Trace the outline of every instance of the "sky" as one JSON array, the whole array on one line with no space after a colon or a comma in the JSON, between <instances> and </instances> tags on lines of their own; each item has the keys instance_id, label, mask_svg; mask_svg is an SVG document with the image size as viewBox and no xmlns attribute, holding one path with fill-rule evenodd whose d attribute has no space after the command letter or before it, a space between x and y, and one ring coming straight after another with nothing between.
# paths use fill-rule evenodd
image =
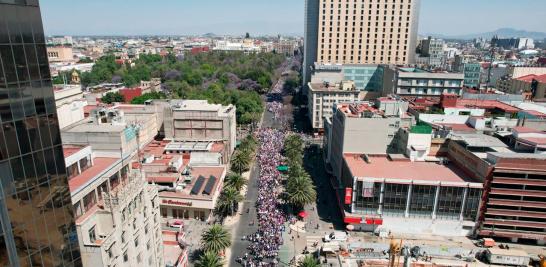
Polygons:
<instances>
[{"instance_id":1,"label":"sky","mask_svg":"<svg viewBox=\"0 0 546 267\"><path fill-rule=\"evenodd\" d=\"M303 34L304 8L304 0L40 0L45 32L49 35L190 35L208 33L242 35L247 31L252 35ZM457 35L486 32L508 27L522 30L546 32L546 1L542 0L421 0L419 31L422 34L432 34Z\"/></svg>"}]
</instances>

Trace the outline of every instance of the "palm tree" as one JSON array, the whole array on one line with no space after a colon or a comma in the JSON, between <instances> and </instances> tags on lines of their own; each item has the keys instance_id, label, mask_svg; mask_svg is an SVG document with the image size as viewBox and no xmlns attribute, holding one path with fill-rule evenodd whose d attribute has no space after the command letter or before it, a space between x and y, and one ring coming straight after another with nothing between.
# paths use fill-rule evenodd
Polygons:
<instances>
[{"instance_id":1,"label":"palm tree","mask_svg":"<svg viewBox=\"0 0 546 267\"><path fill-rule=\"evenodd\" d=\"M312 256L311 255L307 255L299 262L298 267L316 267L320 266L320 265L319 261Z\"/></svg>"},{"instance_id":2,"label":"palm tree","mask_svg":"<svg viewBox=\"0 0 546 267\"><path fill-rule=\"evenodd\" d=\"M301 209L307 204L312 203L316 201L316 193L315 188L308 174L304 172L303 175L291 177L288 180L286 188L286 192L287 202L293 205L297 209Z\"/></svg>"},{"instance_id":3,"label":"palm tree","mask_svg":"<svg viewBox=\"0 0 546 267\"><path fill-rule=\"evenodd\" d=\"M249 168L250 160L249 155L240 151L236 151L238 152L235 152L231 160L231 169L240 175Z\"/></svg>"},{"instance_id":4,"label":"palm tree","mask_svg":"<svg viewBox=\"0 0 546 267\"><path fill-rule=\"evenodd\" d=\"M224 187L224 188L218 200L216 207L216 211L218 214L225 215L233 215L234 212L238 202L242 201L243 200L243 196L241 195L239 191L232 187Z\"/></svg>"},{"instance_id":5,"label":"palm tree","mask_svg":"<svg viewBox=\"0 0 546 267\"><path fill-rule=\"evenodd\" d=\"M236 189L239 191L241 190L243 186L247 184L247 180L245 178L238 174L230 174L226 177L225 182L225 186L227 187L231 187Z\"/></svg>"},{"instance_id":6,"label":"palm tree","mask_svg":"<svg viewBox=\"0 0 546 267\"><path fill-rule=\"evenodd\" d=\"M217 253L211 252L205 252L205 253L201 255L199 259L195 264L196 267L222 267L224 263Z\"/></svg>"},{"instance_id":7,"label":"palm tree","mask_svg":"<svg viewBox=\"0 0 546 267\"><path fill-rule=\"evenodd\" d=\"M202 245L202 249L206 252L210 252L216 254L216 255L220 252L224 250L231 245L231 237L230 233L226 230L219 224L215 224L210 228L203 233L201 239Z\"/></svg>"}]
</instances>

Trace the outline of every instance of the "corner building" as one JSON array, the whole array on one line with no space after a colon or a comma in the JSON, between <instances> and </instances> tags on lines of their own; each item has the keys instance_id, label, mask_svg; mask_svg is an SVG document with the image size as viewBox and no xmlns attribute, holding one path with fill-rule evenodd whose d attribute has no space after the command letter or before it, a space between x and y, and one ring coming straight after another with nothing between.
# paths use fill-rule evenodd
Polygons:
<instances>
[{"instance_id":1,"label":"corner building","mask_svg":"<svg viewBox=\"0 0 546 267\"><path fill-rule=\"evenodd\" d=\"M420 1L416 0L306 0L305 50L304 69L304 85L310 80L310 71L314 63L325 64L390 64L403 65L412 63L414 58L417 39Z\"/></svg>"},{"instance_id":2,"label":"corner building","mask_svg":"<svg viewBox=\"0 0 546 267\"><path fill-rule=\"evenodd\" d=\"M0 198L0 266L81 266L80 256L65 166L54 97L38 0L0 0Z\"/></svg>"}]
</instances>

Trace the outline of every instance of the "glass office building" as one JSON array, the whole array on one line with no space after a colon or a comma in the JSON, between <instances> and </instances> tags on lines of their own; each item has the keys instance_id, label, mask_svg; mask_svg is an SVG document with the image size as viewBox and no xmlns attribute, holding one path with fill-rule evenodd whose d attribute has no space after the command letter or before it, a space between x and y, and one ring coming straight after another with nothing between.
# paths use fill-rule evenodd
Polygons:
<instances>
[{"instance_id":1,"label":"glass office building","mask_svg":"<svg viewBox=\"0 0 546 267\"><path fill-rule=\"evenodd\" d=\"M355 82L355 85L358 90L364 91L381 92L383 88L384 67L379 65L368 65L348 64L343 66L343 70L344 80L351 80Z\"/></svg>"},{"instance_id":2,"label":"glass office building","mask_svg":"<svg viewBox=\"0 0 546 267\"><path fill-rule=\"evenodd\" d=\"M0 182L0 266L81 266L77 236L74 225L72 208L57 117L39 5L37 0L0 0Z\"/></svg>"}]
</instances>

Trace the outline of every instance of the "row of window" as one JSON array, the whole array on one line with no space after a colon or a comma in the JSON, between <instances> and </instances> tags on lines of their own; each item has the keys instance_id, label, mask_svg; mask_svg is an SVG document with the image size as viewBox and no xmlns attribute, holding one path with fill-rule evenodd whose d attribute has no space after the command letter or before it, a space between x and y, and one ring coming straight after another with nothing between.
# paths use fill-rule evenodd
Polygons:
<instances>
[{"instance_id":1,"label":"row of window","mask_svg":"<svg viewBox=\"0 0 546 267\"><path fill-rule=\"evenodd\" d=\"M405 5L403 4L403 0L399 2L400 4L400 9L404 9ZM345 9L349 9L351 6L348 2L344 5ZM379 10L383 7L378 3L378 4L374 6ZM338 2L337 8L341 10L342 8L342 4ZM355 2L352 6L355 9L359 8L358 7L357 3ZM361 9L365 9L366 6L363 2L360 6ZM388 3L384 3L384 9L388 9L389 8ZM396 9L396 4L394 1L392 4L392 9ZM334 9L334 3L331 2L329 6L332 9ZM324 10L325 9L327 8L327 4L325 3L324 2L322 6ZM370 3L369 5L369 9L373 9L374 5ZM408 4L411 4L411 0L409 0ZM410 8L410 5L407 5L408 8Z\"/></svg>"}]
</instances>

